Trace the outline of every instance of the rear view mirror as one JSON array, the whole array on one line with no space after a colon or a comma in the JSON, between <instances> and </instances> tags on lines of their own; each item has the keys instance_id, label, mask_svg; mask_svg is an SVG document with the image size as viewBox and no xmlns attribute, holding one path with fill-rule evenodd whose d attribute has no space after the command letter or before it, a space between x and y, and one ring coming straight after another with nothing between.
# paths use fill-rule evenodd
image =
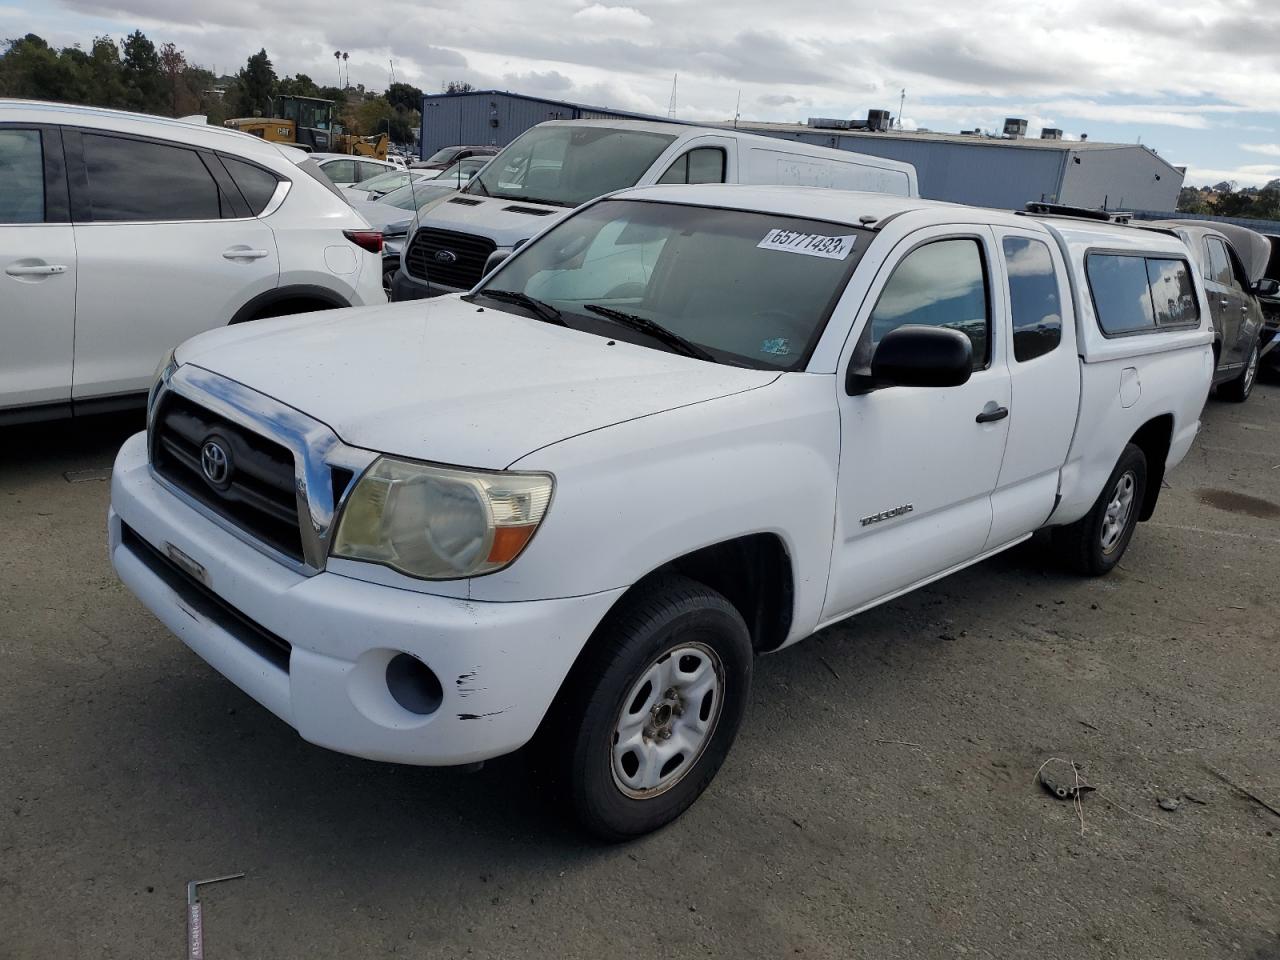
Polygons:
<instances>
[{"instance_id":1,"label":"rear view mirror","mask_svg":"<svg viewBox=\"0 0 1280 960\"><path fill-rule=\"evenodd\" d=\"M971 340L964 334L952 329L919 325L905 325L885 334L872 355L870 376L856 374L851 366L847 380L848 393L855 394L871 388L890 386L947 387L959 386L967 382L972 373L973 351Z\"/></svg>"},{"instance_id":2,"label":"rear view mirror","mask_svg":"<svg viewBox=\"0 0 1280 960\"><path fill-rule=\"evenodd\" d=\"M1280 294L1280 281L1269 278L1263 278L1258 280L1252 285L1251 290L1256 296L1265 297L1274 297Z\"/></svg>"}]
</instances>

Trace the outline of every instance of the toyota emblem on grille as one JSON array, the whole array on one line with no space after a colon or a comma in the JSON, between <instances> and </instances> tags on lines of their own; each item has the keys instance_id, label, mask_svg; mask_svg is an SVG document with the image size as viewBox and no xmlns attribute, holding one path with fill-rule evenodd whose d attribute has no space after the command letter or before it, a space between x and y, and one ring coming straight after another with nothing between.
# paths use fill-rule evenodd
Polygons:
<instances>
[{"instance_id":1,"label":"toyota emblem on grille","mask_svg":"<svg viewBox=\"0 0 1280 960\"><path fill-rule=\"evenodd\" d=\"M458 259L458 255L450 250L439 250L434 255L435 260L442 263L455 263Z\"/></svg>"},{"instance_id":2,"label":"toyota emblem on grille","mask_svg":"<svg viewBox=\"0 0 1280 960\"><path fill-rule=\"evenodd\" d=\"M201 469L206 480L212 485L219 488L223 487L228 483L232 468L230 455L223 440L219 438L210 438L204 442L201 448Z\"/></svg>"}]
</instances>

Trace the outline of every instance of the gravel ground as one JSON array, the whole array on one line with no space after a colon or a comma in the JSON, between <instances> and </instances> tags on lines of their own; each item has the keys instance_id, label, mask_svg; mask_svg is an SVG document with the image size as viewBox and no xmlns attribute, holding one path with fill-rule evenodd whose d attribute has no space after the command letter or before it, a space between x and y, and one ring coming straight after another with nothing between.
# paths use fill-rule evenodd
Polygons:
<instances>
[{"instance_id":1,"label":"gravel ground","mask_svg":"<svg viewBox=\"0 0 1280 960\"><path fill-rule=\"evenodd\" d=\"M728 762L709 791L679 823L629 846L587 843L562 820L518 755L472 773L379 765L312 748L181 646L116 580L105 557L106 468L138 419L119 417L0 431L0 867L0 958L144 958L182 955L187 880L244 870L248 877L205 892L208 957L725 957L890 958L985 957L1280 958L1280 818L1243 790L1280 809L1280 602L1280 387L1264 383L1244 407L1210 401L1199 443L1165 488L1155 520L1140 528L1121 568L1104 580L1065 576L1035 542L759 661L752 709ZM1050 757L1072 760L1093 787L1080 808L1048 796L1033 780Z\"/></svg>"}]
</instances>

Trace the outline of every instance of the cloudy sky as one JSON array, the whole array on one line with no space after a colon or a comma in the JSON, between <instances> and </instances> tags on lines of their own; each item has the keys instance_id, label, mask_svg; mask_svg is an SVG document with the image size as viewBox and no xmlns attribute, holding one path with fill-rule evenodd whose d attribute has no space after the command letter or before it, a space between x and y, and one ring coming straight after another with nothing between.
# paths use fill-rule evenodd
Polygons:
<instances>
[{"instance_id":1,"label":"cloudy sky","mask_svg":"<svg viewBox=\"0 0 1280 960\"><path fill-rule=\"evenodd\" d=\"M947 131L998 128L1005 116L1026 117L1034 134L1043 125L1099 140L1146 143L1173 163L1189 167L1188 184L1233 180L1248 186L1280 176L1280 0L985 0L979 5L950 0L572 0L375 0L371 3L338 3L326 0L0 0L0 39L36 32L55 45L89 44L95 34L123 35L139 27L157 43L172 39L192 61L228 73L265 45L279 74L306 73L321 82L336 83L335 49L348 50L351 82L384 89L393 60L397 77L432 91L451 80L610 107L664 114L678 73L677 116L686 119L729 119L739 98L744 119L801 120L809 116L856 117L875 107L898 112L900 92L906 90L904 125Z\"/></svg>"}]
</instances>

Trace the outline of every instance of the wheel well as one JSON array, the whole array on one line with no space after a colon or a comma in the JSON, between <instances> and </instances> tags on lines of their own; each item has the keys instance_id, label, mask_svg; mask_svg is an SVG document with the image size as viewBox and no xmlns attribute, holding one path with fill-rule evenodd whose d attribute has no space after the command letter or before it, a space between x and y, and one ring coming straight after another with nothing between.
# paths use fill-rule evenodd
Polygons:
<instances>
[{"instance_id":1,"label":"wheel well","mask_svg":"<svg viewBox=\"0 0 1280 960\"><path fill-rule=\"evenodd\" d=\"M1147 478L1142 510L1138 519L1145 521L1153 515L1164 477L1165 465L1171 443L1173 428L1173 418L1171 414L1165 414L1148 421L1135 433L1129 442L1141 448L1147 460Z\"/></svg>"},{"instance_id":2,"label":"wheel well","mask_svg":"<svg viewBox=\"0 0 1280 960\"><path fill-rule=\"evenodd\" d=\"M250 315L234 319L231 323L236 323L322 310L335 309L338 305L328 301L302 296L304 297L291 297L273 301L262 306L256 311Z\"/></svg>"},{"instance_id":3,"label":"wheel well","mask_svg":"<svg viewBox=\"0 0 1280 960\"><path fill-rule=\"evenodd\" d=\"M670 561L643 579L673 571L700 582L722 594L741 614L751 634L753 647L758 651L773 650L784 641L790 628L793 614L794 590L791 562L780 537L773 534L753 534L705 547Z\"/></svg>"},{"instance_id":4,"label":"wheel well","mask_svg":"<svg viewBox=\"0 0 1280 960\"><path fill-rule=\"evenodd\" d=\"M335 292L316 285L293 285L267 291L253 298L242 306L229 321L229 325L255 320L306 312L347 307L351 305Z\"/></svg>"}]
</instances>

